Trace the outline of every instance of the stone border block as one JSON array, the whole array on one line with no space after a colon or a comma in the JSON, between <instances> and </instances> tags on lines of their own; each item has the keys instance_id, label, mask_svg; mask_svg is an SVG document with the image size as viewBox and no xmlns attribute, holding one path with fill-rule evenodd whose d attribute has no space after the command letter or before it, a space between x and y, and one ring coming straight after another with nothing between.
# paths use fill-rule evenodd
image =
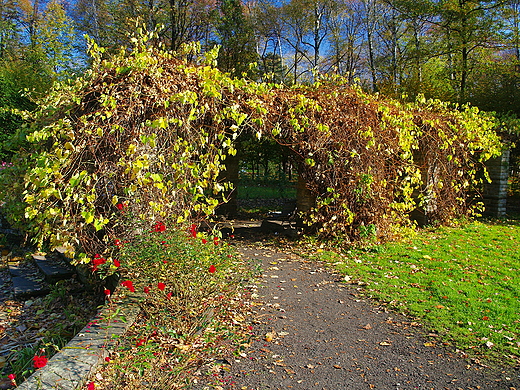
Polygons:
<instances>
[{"instance_id":1,"label":"stone border block","mask_svg":"<svg viewBox=\"0 0 520 390\"><path fill-rule=\"evenodd\" d=\"M114 345L114 341L121 337L135 321L140 311L138 295L124 297L121 303L113 303L119 310L118 315L107 322L103 318L108 318L115 308L105 308L88 324L59 352L50 359L45 367L39 369L24 382L19 385L16 389L25 390L48 390L52 389L69 390L75 390L83 386L95 371L97 367L104 359Z\"/></svg>"}]
</instances>

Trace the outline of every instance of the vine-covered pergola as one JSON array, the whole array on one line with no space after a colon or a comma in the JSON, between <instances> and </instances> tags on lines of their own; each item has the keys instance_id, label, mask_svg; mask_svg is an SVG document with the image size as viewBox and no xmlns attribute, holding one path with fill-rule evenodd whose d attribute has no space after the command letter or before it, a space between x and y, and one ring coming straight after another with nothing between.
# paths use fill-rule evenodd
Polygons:
<instances>
[{"instance_id":1,"label":"vine-covered pergola","mask_svg":"<svg viewBox=\"0 0 520 390\"><path fill-rule=\"evenodd\" d=\"M236 154L235 141L242 132L250 132L258 138L270 137L291 150L297 158L299 172L316 201L305 212L304 219L320 236L340 236L351 242L368 233L382 237L391 235L395 227L409 224L411 211L421 208L427 212L430 221L445 222L455 217L470 214L476 205L475 196L484 177L480 174L484 160L499 153L501 145L493 129L493 119L469 107L452 108L442 102L423 100L413 103L403 103L364 93L358 86L349 86L340 78L323 79L311 85L288 87L231 78L211 65L215 58L211 51L197 64L188 63L183 57L147 45L145 36L130 50L123 49L117 54L105 59L101 49L93 47L93 66L84 76L72 82L58 85L51 94L39 103L39 109L28 117L11 174L2 176L4 198L11 218L41 245L64 246L84 260L109 248L114 240L127 238L135 230L159 221L183 224L209 219L230 189L230 185L220 180L228 156Z\"/></svg>"}]
</instances>

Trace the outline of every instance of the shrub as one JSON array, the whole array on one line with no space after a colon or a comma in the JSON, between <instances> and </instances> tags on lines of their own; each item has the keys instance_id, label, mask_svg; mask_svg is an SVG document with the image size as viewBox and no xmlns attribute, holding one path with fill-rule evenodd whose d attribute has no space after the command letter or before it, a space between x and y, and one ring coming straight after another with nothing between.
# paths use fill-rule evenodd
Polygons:
<instances>
[{"instance_id":1,"label":"shrub","mask_svg":"<svg viewBox=\"0 0 520 390\"><path fill-rule=\"evenodd\" d=\"M325 79L313 85L288 88L231 78L208 64L215 60L214 52L207 53L201 65L188 64L182 57L151 46L151 35L134 38L135 46L132 50L123 49L111 58L103 59L103 50L94 44L91 51L94 59L93 67L85 76L69 83L59 83L39 105L22 131L27 141L15 156L16 175L3 175L3 196L11 218L41 245L63 246L86 262L94 253L103 253L115 239L121 239L136 229L127 229L123 219L124 211L141 220L160 221L167 216L180 223L210 216L231 186L218 181L227 155L235 154L234 142L244 130L258 137L270 137L291 150L308 187L317 198L316 206L303 217L323 236L341 235L351 239L358 239L363 226L371 226L371 233L379 237L388 235L392 226L409 223L409 214L415 207L423 207L432 219L442 222L471 212L471 193L479 183L477 174L482 162L500 151L500 142L493 130L494 120L470 107L454 109L440 102L423 100L411 105L363 93L360 89L348 86L340 79Z\"/></svg>"}]
</instances>

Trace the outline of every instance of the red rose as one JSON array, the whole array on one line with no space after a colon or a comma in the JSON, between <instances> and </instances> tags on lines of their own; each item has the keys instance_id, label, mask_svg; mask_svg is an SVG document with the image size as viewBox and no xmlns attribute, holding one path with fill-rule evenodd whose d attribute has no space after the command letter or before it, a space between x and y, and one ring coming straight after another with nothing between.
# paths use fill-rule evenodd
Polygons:
<instances>
[{"instance_id":1,"label":"red rose","mask_svg":"<svg viewBox=\"0 0 520 390\"><path fill-rule=\"evenodd\" d=\"M111 294L111 290L107 289L104 289L104 293L108 298Z\"/></svg>"},{"instance_id":2,"label":"red rose","mask_svg":"<svg viewBox=\"0 0 520 390\"><path fill-rule=\"evenodd\" d=\"M194 238L198 237L197 236L197 232L196 225L194 224L192 224L189 231L190 231L191 236Z\"/></svg>"},{"instance_id":3,"label":"red rose","mask_svg":"<svg viewBox=\"0 0 520 390\"><path fill-rule=\"evenodd\" d=\"M201 240L203 244L206 244L208 241L207 240L203 238L202 240Z\"/></svg>"},{"instance_id":4,"label":"red rose","mask_svg":"<svg viewBox=\"0 0 520 390\"><path fill-rule=\"evenodd\" d=\"M37 356L37 355L33 357L33 367L37 369L45 367L48 361L49 360L45 357L47 356Z\"/></svg>"},{"instance_id":5,"label":"red rose","mask_svg":"<svg viewBox=\"0 0 520 390\"><path fill-rule=\"evenodd\" d=\"M216 271L216 267L213 265L212 264L209 268L209 272L211 273L215 273Z\"/></svg>"},{"instance_id":6,"label":"red rose","mask_svg":"<svg viewBox=\"0 0 520 390\"><path fill-rule=\"evenodd\" d=\"M147 286L148 287L144 287L144 292L147 294L149 294L150 290L151 289Z\"/></svg>"},{"instance_id":7,"label":"red rose","mask_svg":"<svg viewBox=\"0 0 520 390\"><path fill-rule=\"evenodd\" d=\"M114 266L119 267L120 267L121 264L120 263L117 259L114 259L113 262Z\"/></svg>"},{"instance_id":8,"label":"red rose","mask_svg":"<svg viewBox=\"0 0 520 390\"><path fill-rule=\"evenodd\" d=\"M165 283L159 282L157 286L159 290L164 291L165 287L166 287Z\"/></svg>"},{"instance_id":9,"label":"red rose","mask_svg":"<svg viewBox=\"0 0 520 390\"><path fill-rule=\"evenodd\" d=\"M135 287L133 286L133 282L129 280L128 280L121 282L121 285L127 287L131 292L135 292Z\"/></svg>"},{"instance_id":10,"label":"red rose","mask_svg":"<svg viewBox=\"0 0 520 390\"><path fill-rule=\"evenodd\" d=\"M164 223L162 222L157 222L154 226L153 228L153 232L164 232L166 229L166 227Z\"/></svg>"}]
</instances>

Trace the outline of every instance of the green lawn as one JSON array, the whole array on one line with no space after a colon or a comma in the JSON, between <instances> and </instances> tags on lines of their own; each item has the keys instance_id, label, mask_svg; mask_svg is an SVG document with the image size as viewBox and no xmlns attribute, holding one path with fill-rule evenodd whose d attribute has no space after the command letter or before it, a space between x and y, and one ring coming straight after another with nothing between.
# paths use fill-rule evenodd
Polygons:
<instances>
[{"instance_id":1,"label":"green lawn","mask_svg":"<svg viewBox=\"0 0 520 390\"><path fill-rule=\"evenodd\" d=\"M346 275L346 281L363 285L365 293L384 302L390 306L411 316L425 324L427 328L440 334L443 342L447 341L463 351L490 359L520 360L520 221L501 222L475 222L456 228L443 228L433 231L422 231L415 237L400 243L391 243L365 250L351 250L341 254L330 251L318 252L318 258L329 262Z\"/></svg>"}]
</instances>

